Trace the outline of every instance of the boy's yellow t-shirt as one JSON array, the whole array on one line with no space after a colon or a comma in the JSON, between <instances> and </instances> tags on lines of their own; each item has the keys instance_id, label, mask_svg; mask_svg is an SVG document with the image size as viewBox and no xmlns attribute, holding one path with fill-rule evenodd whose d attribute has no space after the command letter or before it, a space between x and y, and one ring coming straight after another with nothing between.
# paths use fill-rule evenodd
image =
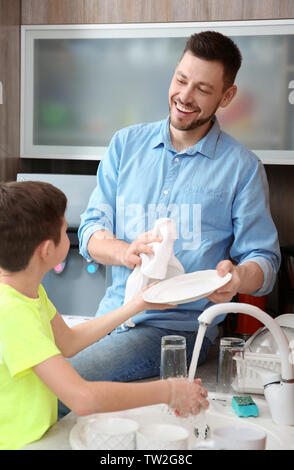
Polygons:
<instances>
[{"instance_id":1,"label":"boy's yellow t-shirt","mask_svg":"<svg viewBox=\"0 0 294 470\"><path fill-rule=\"evenodd\" d=\"M60 350L56 346L50 322L56 313L56 309L48 298L43 287L39 286L39 299L33 299L23 295L11 287L0 283L0 449L19 449L28 443L40 439L47 429L57 421L57 398L33 371L32 367L55 355L60 354Z\"/></svg>"}]
</instances>

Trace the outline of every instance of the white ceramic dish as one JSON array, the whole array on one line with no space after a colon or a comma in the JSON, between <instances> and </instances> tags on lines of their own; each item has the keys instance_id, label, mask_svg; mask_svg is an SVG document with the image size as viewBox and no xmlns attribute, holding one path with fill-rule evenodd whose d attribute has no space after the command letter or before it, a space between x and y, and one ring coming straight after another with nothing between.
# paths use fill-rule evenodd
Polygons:
<instances>
[{"instance_id":1,"label":"white ceramic dish","mask_svg":"<svg viewBox=\"0 0 294 470\"><path fill-rule=\"evenodd\" d=\"M176 425L172 424L157 423L155 424L150 424L143 426L141 426L137 432L137 450L188 450L189 434L188 430L181 426Z\"/></svg>"},{"instance_id":2,"label":"white ceramic dish","mask_svg":"<svg viewBox=\"0 0 294 470\"><path fill-rule=\"evenodd\" d=\"M235 425L223 426L213 429L213 439L207 442L200 443L195 446L195 450L201 449L214 450L266 450L266 442L267 436L265 431L260 428L247 427L243 424L239 425L233 424Z\"/></svg>"},{"instance_id":3,"label":"white ceramic dish","mask_svg":"<svg viewBox=\"0 0 294 470\"><path fill-rule=\"evenodd\" d=\"M86 420L78 420L74 427L71 429L69 437L70 444L72 449L75 450L89 450L87 443L85 431L88 424Z\"/></svg>"},{"instance_id":4,"label":"white ceramic dish","mask_svg":"<svg viewBox=\"0 0 294 470\"><path fill-rule=\"evenodd\" d=\"M198 300L207 296L230 281L231 277L230 273L223 277L218 275L216 270L203 270L176 276L159 282L145 291L143 295L144 300L153 303L164 303L173 305L186 303Z\"/></svg>"},{"instance_id":5,"label":"white ceramic dish","mask_svg":"<svg viewBox=\"0 0 294 470\"><path fill-rule=\"evenodd\" d=\"M119 417L114 417L96 416L88 420L85 429L85 444L89 450L134 450L136 447L136 432L138 428L138 424L136 421Z\"/></svg>"}]
</instances>

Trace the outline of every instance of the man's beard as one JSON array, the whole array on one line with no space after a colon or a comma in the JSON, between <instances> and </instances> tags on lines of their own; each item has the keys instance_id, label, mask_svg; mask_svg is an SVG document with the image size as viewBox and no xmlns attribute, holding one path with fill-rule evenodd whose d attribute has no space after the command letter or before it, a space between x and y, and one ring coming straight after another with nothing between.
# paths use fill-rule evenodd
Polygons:
<instances>
[{"instance_id":1,"label":"man's beard","mask_svg":"<svg viewBox=\"0 0 294 470\"><path fill-rule=\"evenodd\" d=\"M174 122L171 117L171 112L170 115L170 123L175 129L180 130L187 131L192 130L198 128L202 126L211 120L214 116L219 106L219 102L213 112L208 116L201 119L196 119L189 123L190 124L184 124L186 123L181 124L180 122ZM169 105L169 109L170 111L170 107Z\"/></svg>"}]
</instances>

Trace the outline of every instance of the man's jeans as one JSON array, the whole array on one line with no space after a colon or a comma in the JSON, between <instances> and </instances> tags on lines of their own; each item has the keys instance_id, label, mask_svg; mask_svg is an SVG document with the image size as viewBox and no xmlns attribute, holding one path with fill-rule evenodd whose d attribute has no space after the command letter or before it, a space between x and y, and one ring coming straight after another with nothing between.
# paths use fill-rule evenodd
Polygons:
<instances>
[{"instance_id":1,"label":"man's jeans","mask_svg":"<svg viewBox=\"0 0 294 470\"><path fill-rule=\"evenodd\" d=\"M193 351L196 337L196 332L188 331L176 331L140 324L135 327L124 331L114 331L68 360L78 373L85 379L89 381L109 381L128 382L150 377L159 376L160 372L161 341L161 337L166 335L177 334L186 337L187 353L187 362L189 366ZM198 361L198 365L204 362L207 356L211 342L205 336ZM59 402L59 419L70 411L63 403Z\"/></svg>"}]
</instances>

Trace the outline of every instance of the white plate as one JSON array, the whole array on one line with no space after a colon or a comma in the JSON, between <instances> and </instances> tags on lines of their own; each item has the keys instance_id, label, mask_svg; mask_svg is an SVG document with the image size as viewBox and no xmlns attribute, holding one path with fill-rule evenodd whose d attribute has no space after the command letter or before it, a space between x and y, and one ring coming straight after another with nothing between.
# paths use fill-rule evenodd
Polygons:
<instances>
[{"instance_id":1,"label":"white plate","mask_svg":"<svg viewBox=\"0 0 294 470\"><path fill-rule=\"evenodd\" d=\"M179 275L159 282L145 291L143 294L143 299L148 302L155 303L164 303L173 305L186 303L201 299L207 296L230 281L231 277L230 273L223 277L218 275L216 270L205 270Z\"/></svg>"}]
</instances>

